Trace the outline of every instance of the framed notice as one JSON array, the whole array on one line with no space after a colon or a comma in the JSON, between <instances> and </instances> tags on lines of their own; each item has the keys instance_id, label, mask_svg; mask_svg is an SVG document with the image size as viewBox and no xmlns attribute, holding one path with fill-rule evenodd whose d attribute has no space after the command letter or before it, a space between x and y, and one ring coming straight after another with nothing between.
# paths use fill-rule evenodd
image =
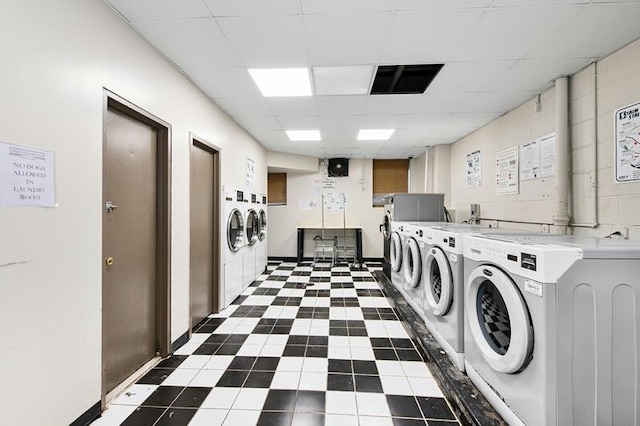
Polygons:
<instances>
[{"instance_id":1,"label":"framed notice","mask_svg":"<svg viewBox=\"0 0 640 426\"><path fill-rule=\"evenodd\" d=\"M496 154L496 194L500 195L519 194L518 158L518 146L517 146L500 151Z\"/></svg>"},{"instance_id":2,"label":"framed notice","mask_svg":"<svg viewBox=\"0 0 640 426\"><path fill-rule=\"evenodd\" d=\"M615 176L616 182L620 183L635 182L640 181L640 102L621 108L615 111L615 133L614 137L615 145Z\"/></svg>"},{"instance_id":3,"label":"framed notice","mask_svg":"<svg viewBox=\"0 0 640 426\"><path fill-rule=\"evenodd\" d=\"M42 150L0 142L0 207L20 206L31 207L55 207L56 203L55 190L55 178L54 153Z\"/></svg>"},{"instance_id":4,"label":"framed notice","mask_svg":"<svg viewBox=\"0 0 640 426\"><path fill-rule=\"evenodd\" d=\"M467 154L466 161L466 173L467 187L475 187L480 186L481 182L481 153L479 149Z\"/></svg>"}]
</instances>

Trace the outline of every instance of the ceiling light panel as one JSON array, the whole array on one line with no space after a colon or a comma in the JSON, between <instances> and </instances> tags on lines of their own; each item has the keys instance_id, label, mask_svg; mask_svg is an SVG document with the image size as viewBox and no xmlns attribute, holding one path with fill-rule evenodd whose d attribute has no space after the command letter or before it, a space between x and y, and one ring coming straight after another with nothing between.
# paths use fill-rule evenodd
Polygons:
<instances>
[{"instance_id":1,"label":"ceiling light panel","mask_svg":"<svg viewBox=\"0 0 640 426\"><path fill-rule=\"evenodd\" d=\"M261 17L239 18L221 18L216 20L232 45L243 64L248 67L271 68L298 67L307 66L307 56L301 17Z\"/></svg>"},{"instance_id":2,"label":"ceiling light panel","mask_svg":"<svg viewBox=\"0 0 640 426\"><path fill-rule=\"evenodd\" d=\"M357 140L388 140L394 133L395 129L363 129L358 132Z\"/></svg>"},{"instance_id":3,"label":"ceiling light panel","mask_svg":"<svg viewBox=\"0 0 640 426\"><path fill-rule=\"evenodd\" d=\"M128 20L131 22L139 21L168 20L209 17L209 12L200 0L183 0L179 1L171 0L152 0L142 1L120 0L106 0L110 4Z\"/></svg>"},{"instance_id":4,"label":"ceiling light panel","mask_svg":"<svg viewBox=\"0 0 640 426\"><path fill-rule=\"evenodd\" d=\"M364 95L368 94L369 89L373 75L374 65L367 65L363 66L327 67L312 67L316 92L317 95Z\"/></svg>"},{"instance_id":5,"label":"ceiling light panel","mask_svg":"<svg viewBox=\"0 0 640 426\"><path fill-rule=\"evenodd\" d=\"M237 16L275 16L296 15L299 13L298 0L277 0L273 1L257 0L204 0L214 16L220 17Z\"/></svg>"},{"instance_id":6,"label":"ceiling light panel","mask_svg":"<svg viewBox=\"0 0 640 426\"><path fill-rule=\"evenodd\" d=\"M304 68L270 69L254 69L248 70L253 79L264 97L287 97L308 96L312 95L308 69Z\"/></svg>"},{"instance_id":7,"label":"ceiling light panel","mask_svg":"<svg viewBox=\"0 0 640 426\"><path fill-rule=\"evenodd\" d=\"M241 65L235 53L222 33L212 19L196 19L190 20L151 22L138 22L134 24L143 37L169 58L182 69L199 68L230 67L237 67Z\"/></svg>"},{"instance_id":8,"label":"ceiling light panel","mask_svg":"<svg viewBox=\"0 0 640 426\"><path fill-rule=\"evenodd\" d=\"M320 141L321 139L320 130L286 130L285 132L291 141Z\"/></svg>"}]
</instances>

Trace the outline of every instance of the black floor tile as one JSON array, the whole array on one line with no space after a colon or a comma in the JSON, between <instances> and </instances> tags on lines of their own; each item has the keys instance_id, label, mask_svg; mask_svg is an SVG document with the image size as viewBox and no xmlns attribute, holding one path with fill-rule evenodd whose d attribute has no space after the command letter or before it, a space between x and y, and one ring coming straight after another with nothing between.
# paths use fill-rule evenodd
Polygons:
<instances>
[{"instance_id":1,"label":"black floor tile","mask_svg":"<svg viewBox=\"0 0 640 426\"><path fill-rule=\"evenodd\" d=\"M248 375L249 375L249 371L241 371L227 370L223 374L215 386L220 387L242 387Z\"/></svg>"},{"instance_id":2,"label":"black floor tile","mask_svg":"<svg viewBox=\"0 0 640 426\"><path fill-rule=\"evenodd\" d=\"M233 334L229 336L229 338L223 343L228 344L243 344L246 340L248 337L248 335L240 334Z\"/></svg>"},{"instance_id":3,"label":"black floor tile","mask_svg":"<svg viewBox=\"0 0 640 426\"><path fill-rule=\"evenodd\" d=\"M396 352L400 361L422 361L422 359L420 355L415 349L411 350L400 349L396 349Z\"/></svg>"},{"instance_id":4,"label":"black floor tile","mask_svg":"<svg viewBox=\"0 0 640 426\"><path fill-rule=\"evenodd\" d=\"M120 426L132 426L149 425L153 425L161 416L166 410L166 408L144 407L138 407Z\"/></svg>"},{"instance_id":5,"label":"black floor tile","mask_svg":"<svg viewBox=\"0 0 640 426\"><path fill-rule=\"evenodd\" d=\"M264 371L275 371L279 363L280 359L279 357L258 357L253 367L253 370Z\"/></svg>"},{"instance_id":6,"label":"black floor tile","mask_svg":"<svg viewBox=\"0 0 640 426\"><path fill-rule=\"evenodd\" d=\"M374 353L376 360L398 360L398 358L395 351L392 349L373 348Z\"/></svg>"},{"instance_id":7,"label":"black floor tile","mask_svg":"<svg viewBox=\"0 0 640 426\"><path fill-rule=\"evenodd\" d=\"M349 374L341 374L329 373L327 377L327 389L333 391L354 391L354 386L353 375Z\"/></svg>"},{"instance_id":8,"label":"black floor tile","mask_svg":"<svg viewBox=\"0 0 640 426\"><path fill-rule=\"evenodd\" d=\"M194 355L213 355L219 349L221 345L219 344L215 344L203 343L200 347L193 352Z\"/></svg>"},{"instance_id":9,"label":"black floor tile","mask_svg":"<svg viewBox=\"0 0 640 426\"><path fill-rule=\"evenodd\" d=\"M393 346L390 339L388 338L370 338L370 342L371 342L373 348L392 348Z\"/></svg>"},{"instance_id":10,"label":"black floor tile","mask_svg":"<svg viewBox=\"0 0 640 426\"><path fill-rule=\"evenodd\" d=\"M291 426L294 414L293 412L273 412L263 411L258 419L257 426Z\"/></svg>"},{"instance_id":11,"label":"black floor tile","mask_svg":"<svg viewBox=\"0 0 640 426\"><path fill-rule=\"evenodd\" d=\"M360 336L364 337L368 336L367 332L365 328L348 328L348 332L349 336Z\"/></svg>"},{"instance_id":12,"label":"black floor tile","mask_svg":"<svg viewBox=\"0 0 640 426\"><path fill-rule=\"evenodd\" d=\"M356 392L365 392L382 393L383 391L382 385L379 376L355 375L355 388Z\"/></svg>"},{"instance_id":13,"label":"black floor tile","mask_svg":"<svg viewBox=\"0 0 640 426\"><path fill-rule=\"evenodd\" d=\"M375 361L371 361L353 360L353 369L355 374L378 375L378 370Z\"/></svg>"},{"instance_id":14,"label":"black floor tile","mask_svg":"<svg viewBox=\"0 0 640 426\"><path fill-rule=\"evenodd\" d=\"M193 417L196 413L197 409L175 408L171 407L166 411L154 426L187 426Z\"/></svg>"},{"instance_id":15,"label":"black floor tile","mask_svg":"<svg viewBox=\"0 0 640 426\"><path fill-rule=\"evenodd\" d=\"M174 369L178 367L188 356L186 355L174 355L161 361L155 368L161 368Z\"/></svg>"},{"instance_id":16,"label":"black floor tile","mask_svg":"<svg viewBox=\"0 0 640 426\"><path fill-rule=\"evenodd\" d=\"M401 417L422 419L422 414L414 396L394 395L386 395L386 397L392 417Z\"/></svg>"},{"instance_id":17,"label":"black floor tile","mask_svg":"<svg viewBox=\"0 0 640 426\"><path fill-rule=\"evenodd\" d=\"M273 380L275 372L257 371L252 371L249 375L245 383L244 382L244 387L255 388L269 388Z\"/></svg>"},{"instance_id":18,"label":"black floor tile","mask_svg":"<svg viewBox=\"0 0 640 426\"><path fill-rule=\"evenodd\" d=\"M293 411L295 407L297 392L296 390L269 390L263 409L267 411Z\"/></svg>"},{"instance_id":19,"label":"black floor tile","mask_svg":"<svg viewBox=\"0 0 640 426\"><path fill-rule=\"evenodd\" d=\"M428 426L426 421L425 421L421 419L411 419L397 418L393 418L393 422L394 426Z\"/></svg>"},{"instance_id":20,"label":"black floor tile","mask_svg":"<svg viewBox=\"0 0 640 426\"><path fill-rule=\"evenodd\" d=\"M218 349L215 354L218 355L236 355L237 353L240 349L242 345L238 344L223 344Z\"/></svg>"},{"instance_id":21,"label":"black floor tile","mask_svg":"<svg viewBox=\"0 0 640 426\"><path fill-rule=\"evenodd\" d=\"M351 360L333 359L329 359L328 364L328 371L330 372L343 373L347 373L351 374L353 371L352 362Z\"/></svg>"},{"instance_id":22,"label":"black floor tile","mask_svg":"<svg viewBox=\"0 0 640 426\"><path fill-rule=\"evenodd\" d=\"M325 405L326 397L325 392L317 391L299 390L296 401L295 410L297 412L308 412L325 413Z\"/></svg>"},{"instance_id":23,"label":"black floor tile","mask_svg":"<svg viewBox=\"0 0 640 426\"><path fill-rule=\"evenodd\" d=\"M257 358L256 357L236 356L231 362L227 368L229 370L251 370Z\"/></svg>"},{"instance_id":24,"label":"black floor tile","mask_svg":"<svg viewBox=\"0 0 640 426\"><path fill-rule=\"evenodd\" d=\"M418 403L422 411L424 417L428 419L455 420L455 417L444 398L417 397Z\"/></svg>"},{"instance_id":25,"label":"black floor tile","mask_svg":"<svg viewBox=\"0 0 640 426\"><path fill-rule=\"evenodd\" d=\"M184 390L172 404L172 407L191 408L199 408L202 403L207 396L210 392L212 388L208 387L188 387L184 389Z\"/></svg>"},{"instance_id":26,"label":"black floor tile","mask_svg":"<svg viewBox=\"0 0 640 426\"><path fill-rule=\"evenodd\" d=\"M283 356L300 357L304 357L306 350L306 346L300 345L287 345L283 353Z\"/></svg>"},{"instance_id":27,"label":"black floor tile","mask_svg":"<svg viewBox=\"0 0 640 426\"><path fill-rule=\"evenodd\" d=\"M293 419L292 426L324 426L325 422L325 414L300 413L294 413Z\"/></svg>"},{"instance_id":28,"label":"black floor tile","mask_svg":"<svg viewBox=\"0 0 640 426\"><path fill-rule=\"evenodd\" d=\"M328 347L324 346L307 346L305 355L306 357L327 358L328 354Z\"/></svg>"},{"instance_id":29,"label":"black floor tile","mask_svg":"<svg viewBox=\"0 0 640 426\"><path fill-rule=\"evenodd\" d=\"M147 373L135 383L143 384L160 385L173 371L169 369L159 368L154 368Z\"/></svg>"},{"instance_id":30,"label":"black floor tile","mask_svg":"<svg viewBox=\"0 0 640 426\"><path fill-rule=\"evenodd\" d=\"M212 344L222 344L232 335L226 334L213 334L203 343Z\"/></svg>"},{"instance_id":31,"label":"black floor tile","mask_svg":"<svg viewBox=\"0 0 640 426\"><path fill-rule=\"evenodd\" d=\"M169 407L183 391L186 388L179 386L160 386L141 404L142 406L165 407Z\"/></svg>"},{"instance_id":32,"label":"black floor tile","mask_svg":"<svg viewBox=\"0 0 640 426\"><path fill-rule=\"evenodd\" d=\"M393 345L396 349L414 349L414 347L413 342L409 339L396 338L392 338L391 341Z\"/></svg>"},{"instance_id":33,"label":"black floor tile","mask_svg":"<svg viewBox=\"0 0 640 426\"><path fill-rule=\"evenodd\" d=\"M290 335L287 342L287 345L306 345L308 341L309 336L294 335Z\"/></svg>"},{"instance_id":34,"label":"black floor tile","mask_svg":"<svg viewBox=\"0 0 640 426\"><path fill-rule=\"evenodd\" d=\"M328 346L328 336L309 336L307 344L311 346Z\"/></svg>"}]
</instances>

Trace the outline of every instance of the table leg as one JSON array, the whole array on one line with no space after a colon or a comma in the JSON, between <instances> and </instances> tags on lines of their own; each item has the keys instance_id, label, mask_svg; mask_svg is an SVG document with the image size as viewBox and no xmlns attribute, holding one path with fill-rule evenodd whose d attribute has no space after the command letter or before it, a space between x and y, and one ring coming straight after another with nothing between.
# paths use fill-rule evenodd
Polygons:
<instances>
[{"instance_id":1,"label":"table leg","mask_svg":"<svg viewBox=\"0 0 640 426\"><path fill-rule=\"evenodd\" d=\"M362 229L357 227L356 232L356 254L358 263L361 268L363 264L362 247Z\"/></svg>"},{"instance_id":2,"label":"table leg","mask_svg":"<svg viewBox=\"0 0 640 426\"><path fill-rule=\"evenodd\" d=\"M301 263L303 259L304 241L304 228L298 228L297 233L297 263L299 264Z\"/></svg>"}]
</instances>

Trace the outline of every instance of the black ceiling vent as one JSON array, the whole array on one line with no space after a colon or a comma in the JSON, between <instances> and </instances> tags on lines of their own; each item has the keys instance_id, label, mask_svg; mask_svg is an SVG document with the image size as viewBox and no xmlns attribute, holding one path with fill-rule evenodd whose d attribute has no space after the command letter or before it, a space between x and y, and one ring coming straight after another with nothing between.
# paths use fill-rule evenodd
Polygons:
<instances>
[{"instance_id":1,"label":"black ceiling vent","mask_svg":"<svg viewBox=\"0 0 640 426\"><path fill-rule=\"evenodd\" d=\"M329 159L328 168L328 173L329 177L344 177L348 176L349 168L349 160L346 158L333 158Z\"/></svg>"},{"instance_id":2,"label":"black ceiling vent","mask_svg":"<svg viewBox=\"0 0 640 426\"><path fill-rule=\"evenodd\" d=\"M371 90L370 94L420 94L424 92L443 66L443 64L424 64L422 65L390 65L378 66Z\"/></svg>"}]
</instances>

